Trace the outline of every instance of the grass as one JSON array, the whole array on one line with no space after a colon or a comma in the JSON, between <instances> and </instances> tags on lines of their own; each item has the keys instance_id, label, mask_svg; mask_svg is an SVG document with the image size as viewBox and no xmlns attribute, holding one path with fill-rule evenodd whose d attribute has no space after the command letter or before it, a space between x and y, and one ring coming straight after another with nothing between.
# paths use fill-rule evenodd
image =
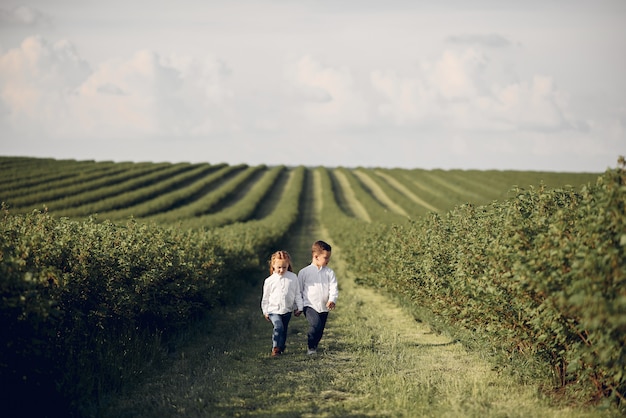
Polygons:
<instances>
[{"instance_id":1,"label":"grass","mask_svg":"<svg viewBox=\"0 0 626 418\"><path fill-rule=\"evenodd\" d=\"M177 351L162 369L153 371L141 386L112 400L100 411L103 417L313 417L416 417L583 417L612 416L601 411L576 409L554 405L540 395L536 385L519 383L516 377L495 372L479 353L469 352L459 343L431 330L427 324L419 322L385 296L372 290L358 287L348 278L342 266L335 266L341 280L340 304L331 314L317 356L306 356L306 319L292 317L286 352L280 358L270 358L271 325L263 319L259 306L261 287L253 289L237 308L223 312L212 322L197 330L197 338Z\"/></svg>"},{"instance_id":2,"label":"grass","mask_svg":"<svg viewBox=\"0 0 626 418\"><path fill-rule=\"evenodd\" d=\"M341 257L341 249L334 247L330 266L336 271L340 287L337 309L331 312L317 356L306 355L306 333L308 325L304 317L291 317L286 352L278 358L270 357L272 326L263 318L260 308L262 284L267 272L259 272L258 284L243 296L238 305L213 315L211 322L195 325L186 344L180 346L160 368L147 372L142 384L103 403L98 413L98 417L284 417L606 417L619 416L617 412L608 410L575 408L560 404L541 394L540 385L549 383L494 369L484 353L467 349L465 345L442 333L438 333L390 298L373 289L357 286ZM302 219L285 245L297 259L297 270L305 265L311 243L318 237L327 237L329 233L320 226L317 216L320 206L315 207L304 201ZM319 193L313 179L307 178L304 195L313 196Z\"/></svg>"}]
</instances>

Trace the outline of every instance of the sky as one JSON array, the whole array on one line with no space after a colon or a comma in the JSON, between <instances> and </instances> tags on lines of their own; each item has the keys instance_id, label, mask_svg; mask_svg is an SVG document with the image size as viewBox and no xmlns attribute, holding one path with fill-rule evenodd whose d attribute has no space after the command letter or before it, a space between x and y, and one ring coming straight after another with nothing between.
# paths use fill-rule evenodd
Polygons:
<instances>
[{"instance_id":1,"label":"sky","mask_svg":"<svg viewBox=\"0 0 626 418\"><path fill-rule=\"evenodd\" d=\"M402 168L601 172L617 166L618 156L626 154L626 2L622 0L473 0L317 0L104 0L0 0L0 155L86 160L133 161Z\"/></svg>"}]
</instances>

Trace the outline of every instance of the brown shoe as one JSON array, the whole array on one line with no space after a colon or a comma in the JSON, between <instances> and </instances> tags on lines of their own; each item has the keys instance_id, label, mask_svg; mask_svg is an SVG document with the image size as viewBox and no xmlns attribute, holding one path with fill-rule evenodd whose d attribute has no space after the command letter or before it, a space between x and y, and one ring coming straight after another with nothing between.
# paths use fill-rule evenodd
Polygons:
<instances>
[{"instance_id":1,"label":"brown shoe","mask_svg":"<svg viewBox=\"0 0 626 418\"><path fill-rule=\"evenodd\" d=\"M279 348L278 347L274 347L271 353L272 358L273 357L276 357L280 355L281 353Z\"/></svg>"}]
</instances>

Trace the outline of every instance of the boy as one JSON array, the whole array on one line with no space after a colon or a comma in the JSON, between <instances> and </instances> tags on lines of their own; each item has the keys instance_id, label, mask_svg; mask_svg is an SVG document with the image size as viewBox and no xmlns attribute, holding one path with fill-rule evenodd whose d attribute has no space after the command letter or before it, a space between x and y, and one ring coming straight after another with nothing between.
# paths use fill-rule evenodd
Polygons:
<instances>
[{"instance_id":1,"label":"boy","mask_svg":"<svg viewBox=\"0 0 626 418\"><path fill-rule=\"evenodd\" d=\"M308 355L316 354L318 345L322 337L327 319L329 311L335 308L336 301L338 296L338 289L336 277L334 271L327 266L331 256L331 246L323 241L316 241L312 246L312 261L310 265L300 270L298 274L298 279L302 296L305 316L310 326L308 332Z\"/></svg>"}]
</instances>

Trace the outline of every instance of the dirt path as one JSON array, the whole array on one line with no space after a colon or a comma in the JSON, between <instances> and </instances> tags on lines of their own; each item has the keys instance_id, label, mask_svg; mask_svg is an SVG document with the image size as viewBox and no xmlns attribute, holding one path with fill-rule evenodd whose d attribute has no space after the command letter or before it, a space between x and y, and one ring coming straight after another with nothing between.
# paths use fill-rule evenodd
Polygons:
<instances>
[{"instance_id":1,"label":"dirt path","mask_svg":"<svg viewBox=\"0 0 626 418\"><path fill-rule=\"evenodd\" d=\"M554 417L590 416L563 408L550 408L538 397L536 387L520 385L512 378L497 374L479 354L467 352L461 345L444 336L433 333L427 324L419 322L381 293L356 285L341 257L341 249L335 246L330 266L335 269L340 283L340 295L336 311L332 311L317 356L306 356L306 319L293 317L290 324L286 353L278 359L269 357L271 342L271 325L263 319L259 306L263 277L259 277L259 284L234 308L217 315L212 323L197 330L192 342L177 351L163 369L149 374L142 386L113 400L101 412L102 417L306 417L526 417L531 416ZM308 263L310 245L316 239L332 240L317 221L317 208L306 204L319 199L319 184L314 177L306 181L307 196L317 195L316 199L305 201L301 222L286 245L300 267Z\"/></svg>"}]
</instances>

